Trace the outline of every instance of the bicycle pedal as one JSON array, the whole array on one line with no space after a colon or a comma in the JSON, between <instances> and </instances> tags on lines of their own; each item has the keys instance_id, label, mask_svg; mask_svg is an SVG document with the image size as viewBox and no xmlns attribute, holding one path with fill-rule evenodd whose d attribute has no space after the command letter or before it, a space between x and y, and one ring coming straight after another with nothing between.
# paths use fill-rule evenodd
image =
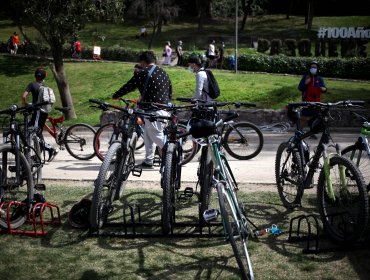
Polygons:
<instances>
[{"instance_id":1,"label":"bicycle pedal","mask_svg":"<svg viewBox=\"0 0 370 280\"><path fill-rule=\"evenodd\" d=\"M183 192L184 193L182 193L178 196L178 200L186 201L187 200L193 196L194 194L193 188L189 187L186 187Z\"/></svg>"},{"instance_id":2,"label":"bicycle pedal","mask_svg":"<svg viewBox=\"0 0 370 280\"><path fill-rule=\"evenodd\" d=\"M209 210L205 210L203 214L203 217L206 222L209 223L209 222L217 220L220 213L221 212L217 209L207 209Z\"/></svg>"},{"instance_id":3,"label":"bicycle pedal","mask_svg":"<svg viewBox=\"0 0 370 280\"><path fill-rule=\"evenodd\" d=\"M35 184L35 187L34 188L39 191L45 191L46 189L46 188L45 184L41 184L43 183L39 184Z\"/></svg>"},{"instance_id":4,"label":"bicycle pedal","mask_svg":"<svg viewBox=\"0 0 370 280\"><path fill-rule=\"evenodd\" d=\"M161 158L159 156L155 156L153 162L153 166L158 167L162 166L161 165Z\"/></svg>"},{"instance_id":5,"label":"bicycle pedal","mask_svg":"<svg viewBox=\"0 0 370 280\"><path fill-rule=\"evenodd\" d=\"M138 177L140 177L142 173L142 169L141 166L134 166L134 168L132 170L132 175Z\"/></svg>"}]
</instances>

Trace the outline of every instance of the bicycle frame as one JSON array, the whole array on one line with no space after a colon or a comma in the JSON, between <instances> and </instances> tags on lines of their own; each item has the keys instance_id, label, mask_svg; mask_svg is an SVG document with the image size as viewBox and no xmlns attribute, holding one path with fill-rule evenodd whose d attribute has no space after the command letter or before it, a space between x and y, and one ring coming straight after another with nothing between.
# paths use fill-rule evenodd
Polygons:
<instances>
[{"instance_id":1,"label":"bicycle frame","mask_svg":"<svg viewBox=\"0 0 370 280\"><path fill-rule=\"evenodd\" d=\"M315 152L309 165L308 171L306 173L306 167L308 164L305 157L304 152L303 140L316 133L309 131L305 133L301 130L299 122L300 116L300 112L299 108L296 112L298 120L296 124L297 128L294 136L290 138L288 142L289 146L288 150L292 151L297 148L300 155L301 165L304 169L303 188L309 188L313 178L314 174L319 166L319 161L322 156L323 160L323 168L325 176L327 191L329 198L335 201L335 195L333 189L331 177L330 172L330 158L335 155L341 155L339 145L335 144L336 153L332 153L328 154L327 149L330 137L330 131L326 126L322 134L318 146ZM339 166L339 170L341 186L342 188L346 188L346 180L345 171L343 166ZM328 121L324 117L324 122ZM285 165L288 160L288 157L284 164Z\"/></svg>"},{"instance_id":2,"label":"bicycle frame","mask_svg":"<svg viewBox=\"0 0 370 280\"><path fill-rule=\"evenodd\" d=\"M51 124L52 127L48 126L46 122L44 126L44 127L48 132L55 140L58 145L62 145L62 137L59 137L63 131L63 127L58 124L62 124L65 120L65 118L63 114L62 116L58 118L54 118L50 117L47 118Z\"/></svg>"}]
</instances>

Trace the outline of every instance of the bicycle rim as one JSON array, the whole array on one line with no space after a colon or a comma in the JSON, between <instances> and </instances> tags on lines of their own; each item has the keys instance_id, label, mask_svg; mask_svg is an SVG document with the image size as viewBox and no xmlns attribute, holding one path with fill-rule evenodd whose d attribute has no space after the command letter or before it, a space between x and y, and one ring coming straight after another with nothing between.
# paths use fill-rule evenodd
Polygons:
<instances>
[{"instance_id":1,"label":"bicycle rim","mask_svg":"<svg viewBox=\"0 0 370 280\"><path fill-rule=\"evenodd\" d=\"M289 144L285 142L280 144L277 151L275 165L275 175L279 196L283 204L286 208L291 209L300 206L302 196L304 192L303 183L303 169L301 165L300 154L296 150L288 151Z\"/></svg>"},{"instance_id":2,"label":"bicycle rim","mask_svg":"<svg viewBox=\"0 0 370 280\"><path fill-rule=\"evenodd\" d=\"M369 212L368 197L363 178L361 174L354 164L346 158L338 156L333 156L330 160L330 174L334 195L334 199L330 198L327 191L327 184L324 169L320 172L318 184L318 202L320 214L325 228L328 233L334 240L342 242L350 242L358 240L363 234L367 226ZM343 186L340 177L339 166L343 166L345 171L345 186Z\"/></svg>"},{"instance_id":3,"label":"bicycle rim","mask_svg":"<svg viewBox=\"0 0 370 280\"><path fill-rule=\"evenodd\" d=\"M113 206L112 206L116 191L116 184L119 179L118 172L118 164L122 156L122 148L120 143L113 143L109 149L107 154L100 168L99 173L94 185L95 185L92 201L91 209L90 214L90 225L92 229L96 230L100 228L107 222L109 214L112 212Z\"/></svg>"},{"instance_id":4,"label":"bicycle rim","mask_svg":"<svg viewBox=\"0 0 370 280\"><path fill-rule=\"evenodd\" d=\"M70 155L77 159L82 160L89 160L95 156L93 141L95 134L94 128L89 125L85 124L76 124L67 129L65 136L65 144L66 148Z\"/></svg>"},{"instance_id":5,"label":"bicycle rim","mask_svg":"<svg viewBox=\"0 0 370 280\"><path fill-rule=\"evenodd\" d=\"M242 160L247 160L255 157L261 152L263 145L264 141L262 133L258 127L251 123L245 122L241 122L235 124L228 129L225 134L223 140L223 144L228 154L237 159Z\"/></svg>"},{"instance_id":6,"label":"bicycle rim","mask_svg":"<svg viewBox=\"0 0 370 280\"><path fill-rule=\"evenodd\" d=\"M0 204L3 204L2 210L6 211L8 203L14 201L25 203L25 205L14 205L10 210L10 225L13 230L19 227L26 221L28 213L31 211L31 204L33 200L34 192L34 184L30 167L27 160L22 153L20 156L20 179L17 183L15 168L16 165L15 160L15 150L9 145L1 145L0 148L0 200ZM7 219L5 215L1 215L0 220L0 226L4 228L8 228Z\"/></svg>"},{"instance_id":7,"label":"bicycle rim","mask_svg":"<svg viewBox=\"0 0 370 280\"><path fill-rule=\"evenodd\" d=\"M176 165L176 155L175 144L169 143L165 152L164 163L164 168L161 180L163 190L162 203L163 210L162 211L162 229L164 234L170 233L172 228L173 222L175 202L175 190L176 170L177 172Z\"/></svg>"},{"instance_id":8,"label":"bicycle rim","mask_svg":"<svg viewBox=\"0 0 370 280\"><path fill-rule=\"evenodd\" d=\"M361 144L355 144L357 145L352 145L342 150L342 155L350 159L359 169L364 178L365 182L367 185L367 190L369 193L370 189L370 159L363 145Z\"/></svg>"},{"instance_id":9,"label":"bicycle rim","mask_svg":"<svg viewBox=\"0 0 370 280\"><path fill-rule=\"evenodd\" d=\"M232 198L227 193L223 184L224 183L217 183L217 190L219 198L220 209L223 222L224 226L225 234L232 247L242 278L243 279L254 279L254 275L252 265L247 246L249 234L247 228L247 223L245 219L241 219L241 217L237 217L235 208L239 206L234 205Z\"/></svg>"}]
</instances>

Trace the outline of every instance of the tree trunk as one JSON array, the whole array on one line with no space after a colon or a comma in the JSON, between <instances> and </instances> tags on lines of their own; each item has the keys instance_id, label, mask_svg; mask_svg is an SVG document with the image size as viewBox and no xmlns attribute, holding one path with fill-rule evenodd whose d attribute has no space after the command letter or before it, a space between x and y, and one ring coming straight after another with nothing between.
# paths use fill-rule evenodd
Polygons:
<instances>
[{"instance_id":1,"label":"tree trunk","mask_svg":"<svg viewBox=\"0 0 370 280\"><path fill-rule=\"evenodd\" d=\"M64 107L68 107L70 109L65 113L65 117L68 121L68 119L76 118L76 115L71 95L67 78L65 73L63 61L63 46L58 43L56 47L55 44L52 47L52 52L54 61L54 65L52 65L52 71L58 87L63 108Z\"/></svg>"},{"instance_id":2,"label":"tree trunk","mask_svg":"<svg viewBox=\"0 0 370 280\"><path fill-rule=\"evenodd\" d=\"M158 20L157 28L156 33L157 35L161 34L162 30L163 21L163 17L161 15Z\"/></svg>"},{"instance_id":3,"label":"tree trunk","mask_svg":"<svg viewBox=\"0 0 370 280\"><path fill-rule=\"evenodd\" d=\"M242 8L243 12L243 17L240 29L240 31L243 31L245 27L247 19L248 14L251 12L251 6L253 1L249 0L242 0L241 3Z\"/></svg>"},{"instance_id":4,"label":"tree trunk","mask_svg":"<svg viewBox=\"0 0 370 280\"><path fill-rule=\"evenodd\" d=\"M314 14L314 0L309 0L308 5L307 22L307 30L310 31L311 31L312 27L312 25Z\"/></svg>"}]
</instances>

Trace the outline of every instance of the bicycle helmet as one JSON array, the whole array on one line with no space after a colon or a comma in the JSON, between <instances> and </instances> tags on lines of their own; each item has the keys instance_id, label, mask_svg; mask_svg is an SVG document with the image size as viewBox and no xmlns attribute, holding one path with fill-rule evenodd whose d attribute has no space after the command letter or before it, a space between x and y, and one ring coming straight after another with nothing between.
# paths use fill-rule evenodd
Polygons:
<instances>
[{"instance_id":1,"label":"bicycle helmet","mask_svg":"<svg viewBox=\"0 0 370 280\"><path fill-rule=\"evenodd\" d=\"M70 211L68 215L68 220L71 226L75 228L81 229L88 228L89 226L89 215L92 201L89 199L84 198L79 202L74 205L73 206Z\"/></svg>"},{"instance_id":2,"label":"bicycle helmet","mask_svg":"<svg viewBox=\"0 0 370 280\"><path fill-rule=\"evenodd\" d=\"M47 73L45 69L43 68L38 68L37 70L36 68L35 74L35 78L39 80L44 80L47 75Z\"/></svg>"}]
</instances>

